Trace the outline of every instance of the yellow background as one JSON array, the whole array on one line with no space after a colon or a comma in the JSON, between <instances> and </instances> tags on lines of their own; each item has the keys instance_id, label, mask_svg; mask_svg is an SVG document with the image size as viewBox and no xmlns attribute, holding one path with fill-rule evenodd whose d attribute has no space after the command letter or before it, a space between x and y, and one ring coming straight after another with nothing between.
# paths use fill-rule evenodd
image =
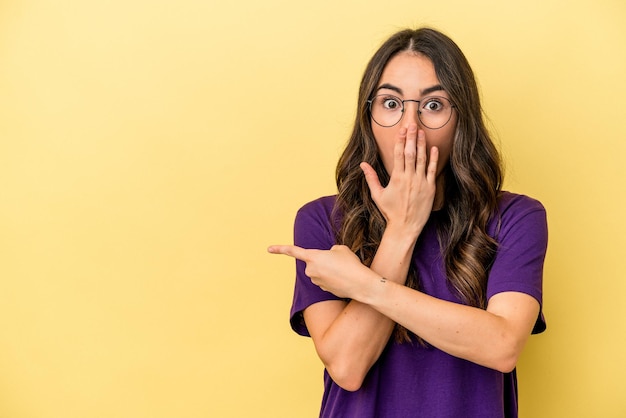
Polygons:
<instances>
[{"instance_id":1,"label":"yellow background","mask_svg":"<svg viewBox=\"0 0 626 418\"><path fill-rule=\"evenodd\" d=\"M507 189L537 197L548 207L550 240L544 284L548 333L531 338L519 366L522 417L625 417L626 289L626 127L626 4L621 0L550 1L308 1L117 0L107 1L3 0L0 4L0 418L192 417L315 417L320 403L322 370L309 340L292 334L287 321L293 287L293 261L264 253L268 244L290 242L294 213L304 202L334 192L334 167L352 124L358 83L368 58L384 39L398 28L428 24L446 32L463 48L479 79L486 111L507 163Z\"/></svg>"}]
</instances>

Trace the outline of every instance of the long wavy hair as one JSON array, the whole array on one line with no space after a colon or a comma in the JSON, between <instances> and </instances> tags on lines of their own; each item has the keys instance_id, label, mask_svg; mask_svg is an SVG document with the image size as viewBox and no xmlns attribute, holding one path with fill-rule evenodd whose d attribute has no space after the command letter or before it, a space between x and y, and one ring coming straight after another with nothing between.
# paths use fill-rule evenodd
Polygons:
<instances>
[{"instance_id":1,"label":"long wavy hair","mask_svg":"<svg viewBox=\"0 0 626 418\"><path fill-rule=\"evenodd\" d=\"M487 232L487 223L496 212L503 177L500 156L485 126L478 90L472 69L459 47L447 36L428 27L415 30L403 30L390 37L373 56L367 66L360 85L356 119L350 139L337 165L336 180L338 191L334 217L342 219L336 230L337 242L348 246L356 253L365 265L371 265L387 223L373 200L359 164L365 160L375 169L383 186L388 184L390 176L384 166L373 134L367 101L373 96L388 61L400 52L411 51L426 56L432 61L438 80L454 104L457 114L457 122L449 162L442 172L444 179L444 205L437 225L439 241L443 255L448 284L463 302L469 305L482 308L486 307L486 286L489 270L497 249L497 243ZM411 262L406 283L410 288L421 289L416 267ZM396 341L403 342L411 339L407 330L397 324L394 333Z\"/></svg>"}]
</instances>

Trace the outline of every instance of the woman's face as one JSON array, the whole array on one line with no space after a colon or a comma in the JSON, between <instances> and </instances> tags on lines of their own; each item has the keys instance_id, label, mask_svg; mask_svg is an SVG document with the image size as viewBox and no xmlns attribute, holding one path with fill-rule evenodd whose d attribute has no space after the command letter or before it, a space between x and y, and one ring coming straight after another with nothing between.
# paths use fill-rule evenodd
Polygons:
<instances>
[{"instance_id":1,"label":"woman's face","mask_svg":"<svg viewBox=\"0 0 626 418\"><path fill-rule=\"evenodd\" d=\"M449 95L442 88L437 77L431 60L423 55L410 52L401 52L390 60L385 67L378 84L377 89L373 95L387 94L395 96L402 100L416 100L404 102L404 112L399 123L391 127L382 127L371 119L371 125L383 163L388 173L392 173L394 160L393 155L394 146L397 141L400 129L407 128L411 125L417 125L417 130L424 130L428 154L433 146L439 147L439 160L437 170L438 177L448 163L453 142L457 119L456 111L452 109L452 116L448 123L438 129L430 129L422 125L418 117L418 108L420 104L415 102L427 97L437 96L449 99Z\"/></svg>"}]
</instances>

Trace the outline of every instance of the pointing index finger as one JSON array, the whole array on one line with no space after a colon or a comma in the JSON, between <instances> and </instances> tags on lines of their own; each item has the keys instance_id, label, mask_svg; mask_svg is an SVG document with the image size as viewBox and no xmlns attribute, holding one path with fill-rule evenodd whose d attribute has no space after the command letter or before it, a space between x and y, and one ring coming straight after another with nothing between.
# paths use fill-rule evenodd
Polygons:
<instances>
[{"instance_id":1,"label":"pointing index finger","mask_svg":"<svg viewBox=\"0 0 626 418\"><path fill-rule=\"evenodd\" d=\"M308 250L298 246L292 245L273 245L268 248L268 252L272 254L281 254L293 257L300 260L305 261L307 260L307 254Z\"/></svg>"}]
</instances>

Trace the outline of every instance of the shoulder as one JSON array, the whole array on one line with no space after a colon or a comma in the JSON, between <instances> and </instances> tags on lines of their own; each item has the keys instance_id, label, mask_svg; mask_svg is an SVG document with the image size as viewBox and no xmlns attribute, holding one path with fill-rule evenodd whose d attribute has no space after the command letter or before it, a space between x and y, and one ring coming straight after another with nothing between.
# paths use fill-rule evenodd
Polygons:
<instances>
[{"instance_id":1,"label":"shoulder","mask_svg":"<svg viewBox=\"0 0 626 418\"><path fill-rule=\"evenodd\" d=\"M298 215L302 214L307 215L321 214L326 215L330 215L332 212L336 201L337 195L331 195L318 198L303 205L298 211Z\"/></svg>"},{"instance_id":2,"label":"shoulder","mask_svg":"<svg viewBox=\"0 0 626 418\"><path fill-rule=\"evenodd\" d=\"M311 222L316 223L331 224L331 218L332 220L336 199L336 195L329 196L324 196L309 202L302 206L298 211L296 217L296 224L304 222L309 223Z\"/></svg>"},{"instance_id":3,"label":"shoulder","mask_svg":"<svg viewBox=\"0 0 626 418\"><path fill-rule=\"evenodd\" d=\"M331 247L334 243L335 230L338 223L333 221L335 204L336 196L325 196L307 203L300 208L297 213L294 226L294 238L296 245L308 248L326 249Z\"/></svg>"},{"instance_id":4,"label":"shoulder","mask_svg":"<svg viewBox=\"0 0 626 418\"><path fill-rule=\"evenodd\" d=\"M533 236L542 241L547 240L547 220L546 211L541 202L529 196L503 191L499 198L497 215L491 220L490 232L502 239L515 237L517 239L520 237L528 238Z\"/></svg>"},{"instance_id":5,"label":"shoulder","mask_svg":"<svg viewBox=\"0 0 626 418\"><path fill-rule=\"evenodd\" d=\"M505 214L524 214L534 212L545 212L544 206L537 200L528 196L505 191L502 191L499 197L498 206L498 210L501 216Z\"/></svg>"}]
</instances>

